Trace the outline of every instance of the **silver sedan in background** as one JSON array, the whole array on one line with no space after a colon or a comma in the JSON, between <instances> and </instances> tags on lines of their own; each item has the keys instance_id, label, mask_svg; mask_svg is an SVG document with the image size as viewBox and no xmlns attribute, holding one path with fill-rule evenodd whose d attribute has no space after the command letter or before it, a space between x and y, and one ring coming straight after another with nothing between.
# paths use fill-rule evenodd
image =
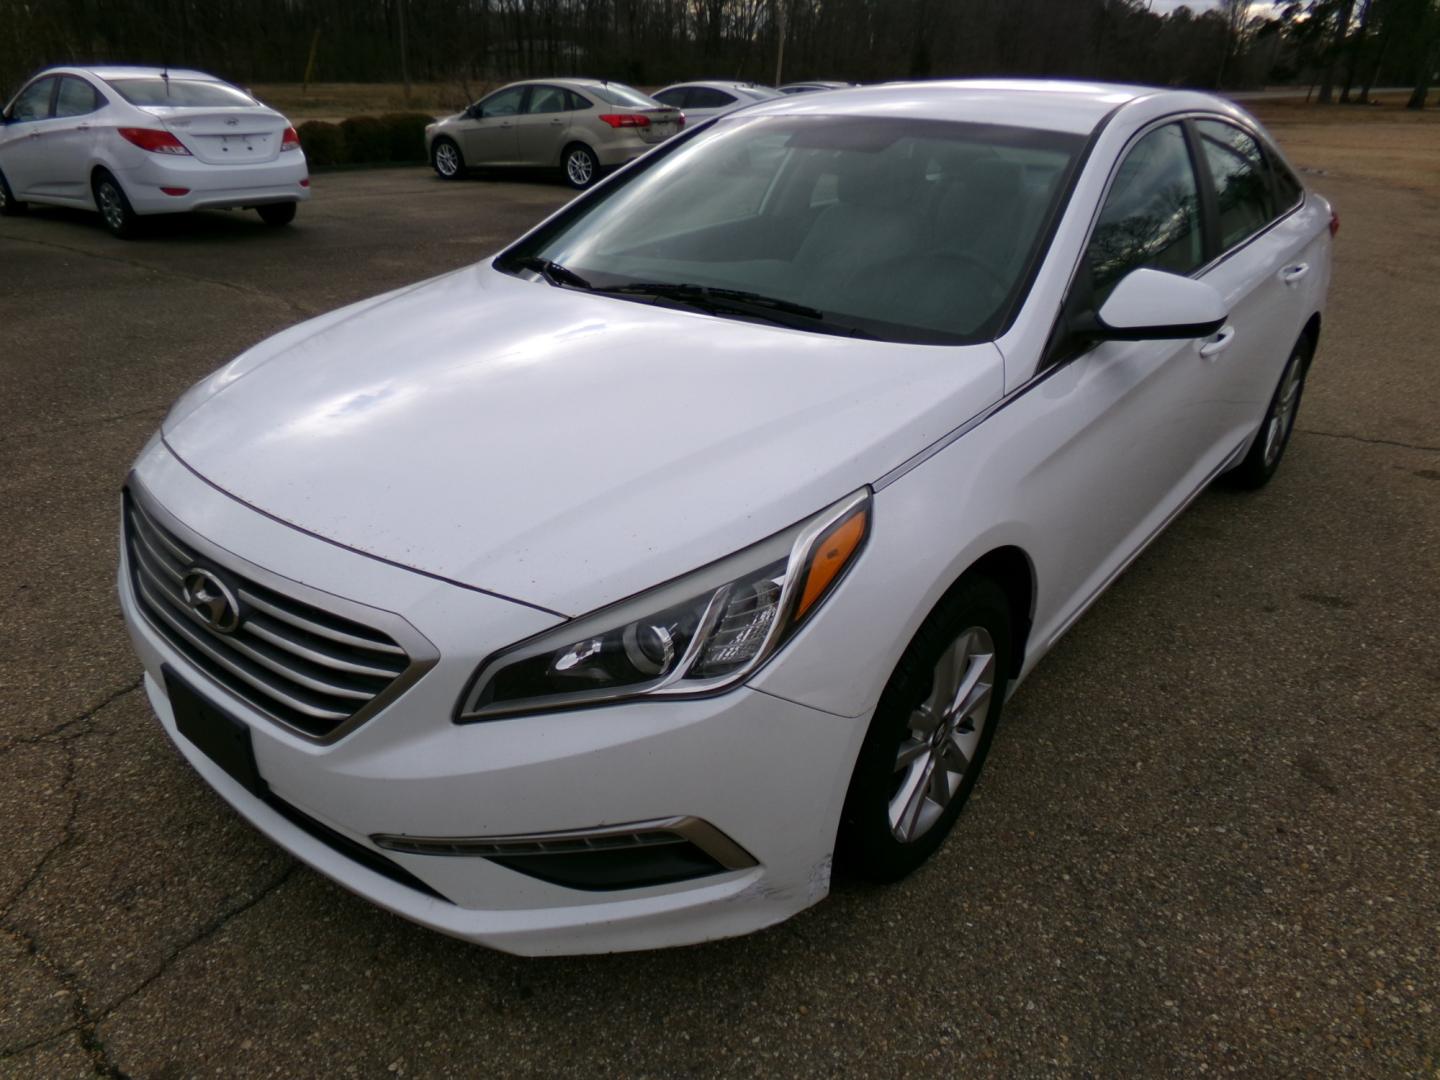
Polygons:
<instances>
[{"instance_id":1,"label":"silver sedan in background","mask_svg":"<svg viewBox=\"0 0 1440 1080\"><path fill-rule=\"evenodd\" d=\"M624 84L592 79L547 79L513 83L499 89L455 115L440 120L426 127L427 152L437 174L444 179L459 179L467 168L483 166L560 167L570 186L585 189L598 179L603 169L623 165L679 131L685 122L684 114Z\"/></svg>"},{"instance_id":2,"label":"silver sedan in background","mask_svg":"<svg viewBox=\"0 0 1440 1080\"><path fill-rule=\"evenodd\" d=\"M682 109L691 122L781 96L776 89L749 83L714 81L697 81L671 85L655 93L654 97L664 104Z\"/></svg>"}]
</instances>

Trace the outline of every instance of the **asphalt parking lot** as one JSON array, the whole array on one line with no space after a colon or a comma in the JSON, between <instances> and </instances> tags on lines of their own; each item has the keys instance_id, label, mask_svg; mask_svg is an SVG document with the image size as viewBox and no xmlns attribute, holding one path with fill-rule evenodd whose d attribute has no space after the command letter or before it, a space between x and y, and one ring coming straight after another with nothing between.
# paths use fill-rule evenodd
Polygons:
<instances>
[{"instance_id":1,"label":"asphalt parking lot","mask_svg":"<svg viewBox=\"0 0 1440 1080\"><path fill-rule=\"evenodd\" d=\"M114 598L118 490L127 466L180 390L245 347L301 318L480 258L569 197L554 183L476 181L448 186L408 168L322 175L292 230L266 230L251 213L162 222L139 243L113 241L89 215L50 210L0 222L0 551L0 808L7 845L0 872L0 1074L11 1076L579 1075L658 1076L968 1073L1440 1075L1440 640L1440 412L1433 319L1440 268L1440 198L1331 171L1311 181L1338 204L1344 221L1328 318L1293 446L1275 483L1258 495L1206 492L1083 619L1012 701L976 796L941 855L909 881L886 889L841 884L826 902L786 924L748 938L664 953L525 961L449 940L385 914L293 861L243 823L183 763L149 713Z\"/></svg>"}]
</instances>

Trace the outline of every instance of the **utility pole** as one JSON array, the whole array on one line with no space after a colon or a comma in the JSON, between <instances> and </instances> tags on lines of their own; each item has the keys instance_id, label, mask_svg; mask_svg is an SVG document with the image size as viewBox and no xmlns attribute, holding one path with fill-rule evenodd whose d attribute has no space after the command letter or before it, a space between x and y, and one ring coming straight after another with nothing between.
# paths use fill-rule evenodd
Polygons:
<instances>
[{"instance_id":1,"label":"utility pole","mask_svg":"<svg viewBox=\"0 0 1440 1080\"><path fill-rule=\"evenodd\" d=\"M787 15L786 0L774 0L775 8L775 19L777 34L777 49L775 70L774 85L780 85L783 77L783 66Z\"/></svg>"}]
</instances>

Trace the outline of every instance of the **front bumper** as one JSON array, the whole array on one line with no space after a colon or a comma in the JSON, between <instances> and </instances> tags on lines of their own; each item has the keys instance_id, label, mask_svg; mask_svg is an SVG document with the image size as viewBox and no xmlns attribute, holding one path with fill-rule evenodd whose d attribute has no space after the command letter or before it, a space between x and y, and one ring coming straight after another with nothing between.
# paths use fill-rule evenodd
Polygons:
<instances>
[{"instance_id":1,"label":"front bumper","mask_svg":"<svg viewBox=\"0 0 1440 1080\"><path fill-rule=\"evenodd\" d=\"M185 469L162 445L151 444L136 471L155 505L184 510L168 522L215 564L241 572L258 563L275 574L401 614L435 646L440 658L412 686L344 737L326 745L284 729L211 680L159 633L137 601L122 554L119 590L126 623L146 670L146 692L168 735L203 778L259 829L305 862L382 907L448 934L524 955L606 952L676 945L745 933L784 919L821 899L828 891L830 856L848 774L865 725L745 688L713 698L684 702L648 702L466 725L452 723L453 708L473 670L487 652L560 621L551 615L351 553L276 522L217 492ZM376 845L375 834L480 838L556 832L680 817L700 818L752 856L755 863L676 883L606 892L583 891L541 880L475 855L413 854ZM398 882L337 850L235 781L178 732L162 672L165 666L178 673L207 700L249 727L258 771L276 797L326 828L394 863L442 898ZM204 538L219 537L252 560L242 560Z\"/></svg>"}]
</instances>

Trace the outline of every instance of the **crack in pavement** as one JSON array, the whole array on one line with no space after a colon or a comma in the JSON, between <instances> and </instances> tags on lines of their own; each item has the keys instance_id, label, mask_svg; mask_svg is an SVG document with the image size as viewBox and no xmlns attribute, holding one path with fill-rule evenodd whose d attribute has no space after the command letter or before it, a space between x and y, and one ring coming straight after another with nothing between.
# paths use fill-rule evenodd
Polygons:
<instances>
[{"instance_id":1,"label":"crack in pavement","mask_svg":"<svg viewBox=\"0 0 1440 1080\"><path fill-rule=\"evenodd\" d=\"M99 252L53 241L20 236L6 235L7 240L60 250L81 256L110 262L198 283L207 284L236 291L253 297L281 304L293 312L307 318L312 318L321 312L290 297L248 285L214 278L140 260L112 254Z\"/></svg>"},{"instance_id":2,"label":"crack in pavement","mask_svg":"<svg viewBox=\"0 0 1440 1080\"><path fill-rule=\"evenodd\" d=\"M1424 452L1440 453L1440 446L1431 446L1408 443L1401 441L1367 437L1345 433L1323 431L1296 427L1296 431L1302 434L1354 441L1368 444L1389 446Z\"/></svg>"},{"instance_id":3,"label":"crack in pavement","mask_svg":"<svg viewBox=\"0 0 1440 1080\"><path fill-rule=\"evenodd\" d=\"M169 951L150 974L98 1012L91 1007L79 986L76 973L60 964L48 955L33 936L8 923L0 925L0 929L22 943L30 955L55 977L71 996L74 1022L42 1036L0 1049L0 1062L63 1037L73 1032L91 1058L97 1075L117 1080L129 1080L128 1075L115 1064L111 1051L99 1034L99 1025L119 1008L142 992L165 974L186 951L219 933L224 927L274 894L293 876L300 864L291 860L280 874L247 899L223 912L202 926L198 931Z\"/></svg>"},{"instance_id":4,"label":"crack in pavement","mask_svg":"<svg viewBox=\"0 0 1440 1080\"><path fill-rule=\"evenodd\" d=\"M37 734L17 737L0 748L0 757L20 746L37 744L54 741L57 736L73 727L89 721L110 705L121 698L141 688L144 678L143 674L130 683L116 690L110 692L97 703L88 707L79 714Z\"/></svg>"}]
</instances>

